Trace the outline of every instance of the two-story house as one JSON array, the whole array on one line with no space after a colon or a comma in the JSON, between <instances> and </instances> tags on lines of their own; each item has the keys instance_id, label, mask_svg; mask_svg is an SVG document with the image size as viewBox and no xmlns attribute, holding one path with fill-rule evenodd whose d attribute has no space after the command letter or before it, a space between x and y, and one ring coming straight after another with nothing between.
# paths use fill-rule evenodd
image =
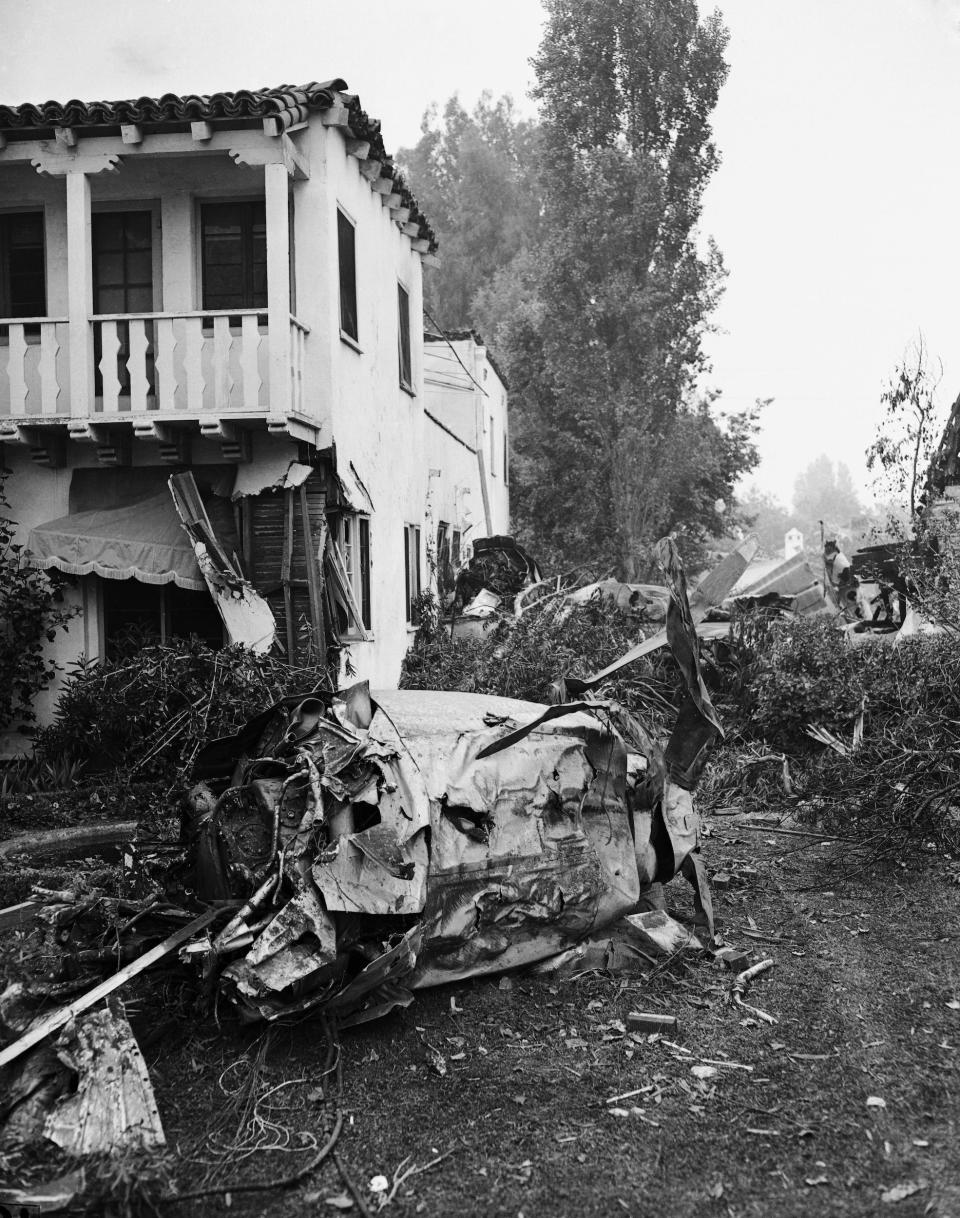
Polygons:
<instances>
[{"instance_id":1,"label":"two-story house","mask_svg":"<svg viewBox=\"0 0 960 1218\"><path fill-rule=\"evenodd\" d=\"M102 656L125 627L144 626L160 637L196 633L218 643L224 630L167 485L171 473L191 472L216 543L272 608L278 645L296 657L307 633L347 644L355 673L380 685L395 685L412 630L413 600L429 579L431 550L507 528L505 387L475 339L430 343L431 361L455 356L470 369L472 413L466 422L446 400L425 405L422 265L435 260L435 235L384 147L379 124L337 80L298 87L112 102L0 106L0 442L12 514L41 564L74 575L69 594L81 611L56 647L58 663ZM54 689L38 708L48 718Z\"/></svg>"}]
</instances>

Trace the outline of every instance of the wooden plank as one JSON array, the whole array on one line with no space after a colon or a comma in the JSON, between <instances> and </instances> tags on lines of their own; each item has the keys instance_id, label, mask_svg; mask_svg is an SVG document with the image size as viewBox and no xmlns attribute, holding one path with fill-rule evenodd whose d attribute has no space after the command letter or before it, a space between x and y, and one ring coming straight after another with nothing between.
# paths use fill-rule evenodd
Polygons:
<instances>
[{"instance_id":1,"label":"wooden plank","mask_svg":"<svg viewBox=\"0 0 960 1218\"><path fill-rule=\"evenodd\" d=\"M169 936L161 943L80 997L43 1019L17 1040L0 1051L0 1068L15 1060L28 1050L65 1025L78 1014L90 1008L162 959L211 924L220 912L220 908L211 908Z\"/></svg>"},{"instance_id":2,"label":"wooden plank","mask_svg":"<svg viewBox=\"0 0 960 1218\"><path fill-rule=\"evenodd\" d=\"M27 414L27 402L28 390L26 378L26 363L27 345L24 325L20 323L10 323L8 327L8 370L10 401L10 415L21 416Z\"/></svg>"},{"instance_id":3,"label":"wooden plank","mask_svg":"<svg viewBox=\"0 0 960 1218\"><path fill-rule=\"evenodd\" d=\"M322 597L322 577L320 571L320 560L313 544L313 536L305 483L299 487L307 576L311 624L314 631L316 646L324 648Z\"/></svg>"},{"instance_id":4,"label":"wooden plank","mask_svg":"<svg viewBox=\"0 0 960 1218\"><path fill-rule=\"evenodd\" d=\"M218 411L230 410L230 396L234 385L230 372L230 352L232 344L229 315L222 315L214 318L214 408Z\"/></svg>"},{"instance_id":5,"label":"wooden plank","mask_svg":"<svg viewBox=\"0 0 960 1218\"><path fill-rule=\"evenodd\" d=\"M56 414L58 400L61 390L57 377L57 355L60 349L60 345L56 335L56 323L48 323L41 326L41 347L39 368L41 384L41 413L46 414Z\"/></svg>"},{"instance_id":6,"label":"wooden plank","mask_svg":"<svg viewBox=\"0 0 960 1218\"><path fill-rule=\"evenodd\" d=\"M191 137L193 141L200 142L210 140L213 134L213 129L211 124L206 121L192 121L190 125L191 127Z\"/></svg>"},{"instance_id":7,"label":"wooden plank","mask_svg":"<svg viewBox=\"0 0 960 1218\"><path fill-rule=\"evenodd\" d=\"M176 405L176 386L174 370L174 352L176 345L173 318L163 318L155 321L156 345L155 369L157 384L157 394L158 406L161 411L172 411Z\"/></svg>"},{"instance_id":8,"label":"wooden plank","mask_svg":"<svg viewBox=\"0 0 960 1218\"><path fill-rule=\"evenodd\" d=\"M0 932L12 929L25 924L33 919L41 907L41 902L34 900L29 900L0 910Z\"/></svg>"},{"instance_id":9,"label":"wooden plank","mask_svg":"<svg viewBox=\"0 0 960 1218\"><path fill-rule=\"evenodd\" d=\"M202 368L202 354L204 343L202 328L202 320L198 318L185 319L186 349L184 363L187 390L186 407L190 414L198 415L202 412L205 386Z\"/></svg>"},{"instance_id":10,"label":"wooden plank","mask_svg":"<svg viewBox=\"0 0 960 1218\"><path fill-rule=\"evenodd\" d=\"M293 488L284 491L285 513L283 548L281 567L281 581L283 590L288 663L293 663L295 656L295 637L291 580L291 571L293 551L294 517L295 506Z\"/></svg>"},{"instance_id":11,"label":"wooden plank","mask_svg":"<svg viewBox=\"0 0 960 1218\"><path fill-rule=\"evenodd\" d=\"M133 145L141 144L143 138L142 128L137 124L121 124L121 139L124 144Z\"/></svg>"},{"instance_id":12,"label":"wooden plank","mask_svg":"<svg viewBox=\"0 0 960 1218\"><path fill-rule=\"evenodd\" d=\"M99 362L102 384L102 405L103 413L116 413L119 409L120 383L118 372L118 356L120 349L118 333L118 323L114 321L98 322L101 338L101 357Z\"/></svg>"},{"instance_id":13,"label":"wooden plank","mask_svg":"<svg viewBox=\"0 0 960 1218\"><path fill-rule=\"evenodd\" d=\"M131 318L128 323L128 346L129 352L127 362L130 384L130 409L141 414L147 410L147 399L150 387L147 371L146 360L148 345L145 320L138 318Z\"/></svg>"},{"instance_id":14,"label":"wooden plank","mask_svg":"<svg viewBox=\"0 0 960 1218\"><path fill-rule=\"evenodd\" d=\"M241 323L241 365L242 381L241 404L244 409L255 409L259 408L262 380L259 371L259 348L261 340L258 321L258 317L254 314L242 316Z\"/></svg>"}]
</instances>

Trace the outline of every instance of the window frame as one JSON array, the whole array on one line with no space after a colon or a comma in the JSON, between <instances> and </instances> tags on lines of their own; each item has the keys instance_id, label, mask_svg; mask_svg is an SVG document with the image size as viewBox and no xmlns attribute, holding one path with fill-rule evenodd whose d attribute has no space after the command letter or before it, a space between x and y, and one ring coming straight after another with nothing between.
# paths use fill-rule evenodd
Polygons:
<instances>
[{"instance_id":1,"label":"window frame","mask_svg":"<svg viewBox=\"0 0 960 1218\"><path fill-rule=\"evenodd\" d=\"M398 364L398 376L400 387L411 396L415 396L413 381L413 355L410 324L410 293L404 284L398 280L397 288Z\"/></svg>"},{"instance_id":2,"label":"window frame","mask_svg":"<svg viewBox=\"0 0 960 1218\"><path fill-rule=\"evenodd\" d=\"M14 320L29 318L44 318L49 316L49 287L48 280L46 212L42 205L30 207L13 207L0 210L0 269L3 273L0 277L0 318ZM40 251L43 280L43 310L40 314L35 313L13 312L9 266L9 240L4 231L6 221L25 216L39 216L41 241Z\"/></svg>"},{"instance_id":3,"label":"window frame","mask_svg":"<svg viewBox=\"0 0 960 1218\"><path fill-rule=\"evenodd\" d=\"M357 224L347 210L338 204L337 209L337 247L339 330L341 340L359 351L359 301L357 279ZM345 326L344 275L345 268L343 255L342 236L348 229L351 235L351 261L352 281L349 285L348 297L352 295L353 315L353 332ZM347 314L346 320L351 320Z\"/></svg>"},{"instance_id":4,"label":"window frame","mask_svg":"<svg viewBox=\"0 0 960 1218\"><path fill-rule=\"evenodd\" d=\"M265 283L264 294L265 303L261 306L248 303L226 307L210 307L207 303L206 267L204 229L204 209L215 207L240 206L249 207L260 204L264 209L264 267L269 266L269 233L266 220L266 202L264 194L252 195L201 197L196 200L196 219L197 297L200 311L207 312L226 313L254 310L266 316L269 304L268 287ZM250 274L252 279L253 260L251 251ZM291 274L291 298L293 291L293 278Z\"/></svg>"},{"instance_id":5,"label":"window frame","mask_svg":"<svg viewBox=\"0 0 960 1218\"><path fill-rule=\"evenodd\" d=\"M332 522L334 536L344 560L344 564L355 602L360 609L363 628L369 638L372 631L372 596L370 528L371 515L340 509ZM348 618L347 628L342 633L344 638L357 639L361 637L352 620ZM348 525L352 534L355 525L355 538L347 539Z\"/></svg>"},{"instance_id":6,"label":"window frame","mask_svg":"<svg viewBox=\"0 0 960 1218\"><path fill-rule=\"evenodd\" d=\"M420 614L414 603L422 593L421 558L421 525L404 523L404 563L406 604L405 611L407 627L415 627L419 626Z\"/></svg>"}]
</instances>

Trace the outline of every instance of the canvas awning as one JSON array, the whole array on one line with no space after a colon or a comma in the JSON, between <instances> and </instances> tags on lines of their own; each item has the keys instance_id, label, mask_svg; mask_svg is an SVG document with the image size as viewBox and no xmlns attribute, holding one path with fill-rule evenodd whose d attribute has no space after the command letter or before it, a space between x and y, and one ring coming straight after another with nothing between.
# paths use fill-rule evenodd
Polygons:
<instances>
[{"instance_id":1,"label":"canvas awning","mask_svg":"<svg viewBox=\"0 0 960 1218\"><path fill-rule=\"evenodd\" d=\"M31 530L27 544L39 565L76 575L95 574L108 579L135 579L148 584L160 585L173 582L181 588L203 592L207 587L199 568L191 541L181 524L168 490L163 493L120 508L93 510L67 515L43 524Z\"/></svg>"}]
</instances>

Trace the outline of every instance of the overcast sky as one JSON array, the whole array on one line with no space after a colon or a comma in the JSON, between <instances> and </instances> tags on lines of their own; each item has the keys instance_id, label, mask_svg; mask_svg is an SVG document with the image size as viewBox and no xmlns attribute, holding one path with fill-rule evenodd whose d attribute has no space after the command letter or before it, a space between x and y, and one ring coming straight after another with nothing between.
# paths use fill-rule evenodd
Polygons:
<instances>
[{"instance_id":1,"label":"overcast sky","mask_svg":"<svg viewBox=\"0 0 960 1218\"><path fill-rule=\"evenodd\" d=\"M717 239L730 273L717 321L725 332L710 339L715 381L730 408L767 396L776 399L765 415L759 483L789 502L795 474L822 451L847 462L864 488L863 451L873 435L882 384L919 331L944 365L943 403L960 394L960 355L953 287L960 264L957 134L960 123L960 0L720 0L731 35L731 73L716 114L715 131L724 162L709 190L703 227ZM484 88L524 100L543 20L538 0L408 0L292 1L272 6L249 0L0 0L0 101L106 98L251 87L343 77L382 124L388 149L415 141L423 108L456 92L470 105Z\"/></svg>"}]
</instances>

